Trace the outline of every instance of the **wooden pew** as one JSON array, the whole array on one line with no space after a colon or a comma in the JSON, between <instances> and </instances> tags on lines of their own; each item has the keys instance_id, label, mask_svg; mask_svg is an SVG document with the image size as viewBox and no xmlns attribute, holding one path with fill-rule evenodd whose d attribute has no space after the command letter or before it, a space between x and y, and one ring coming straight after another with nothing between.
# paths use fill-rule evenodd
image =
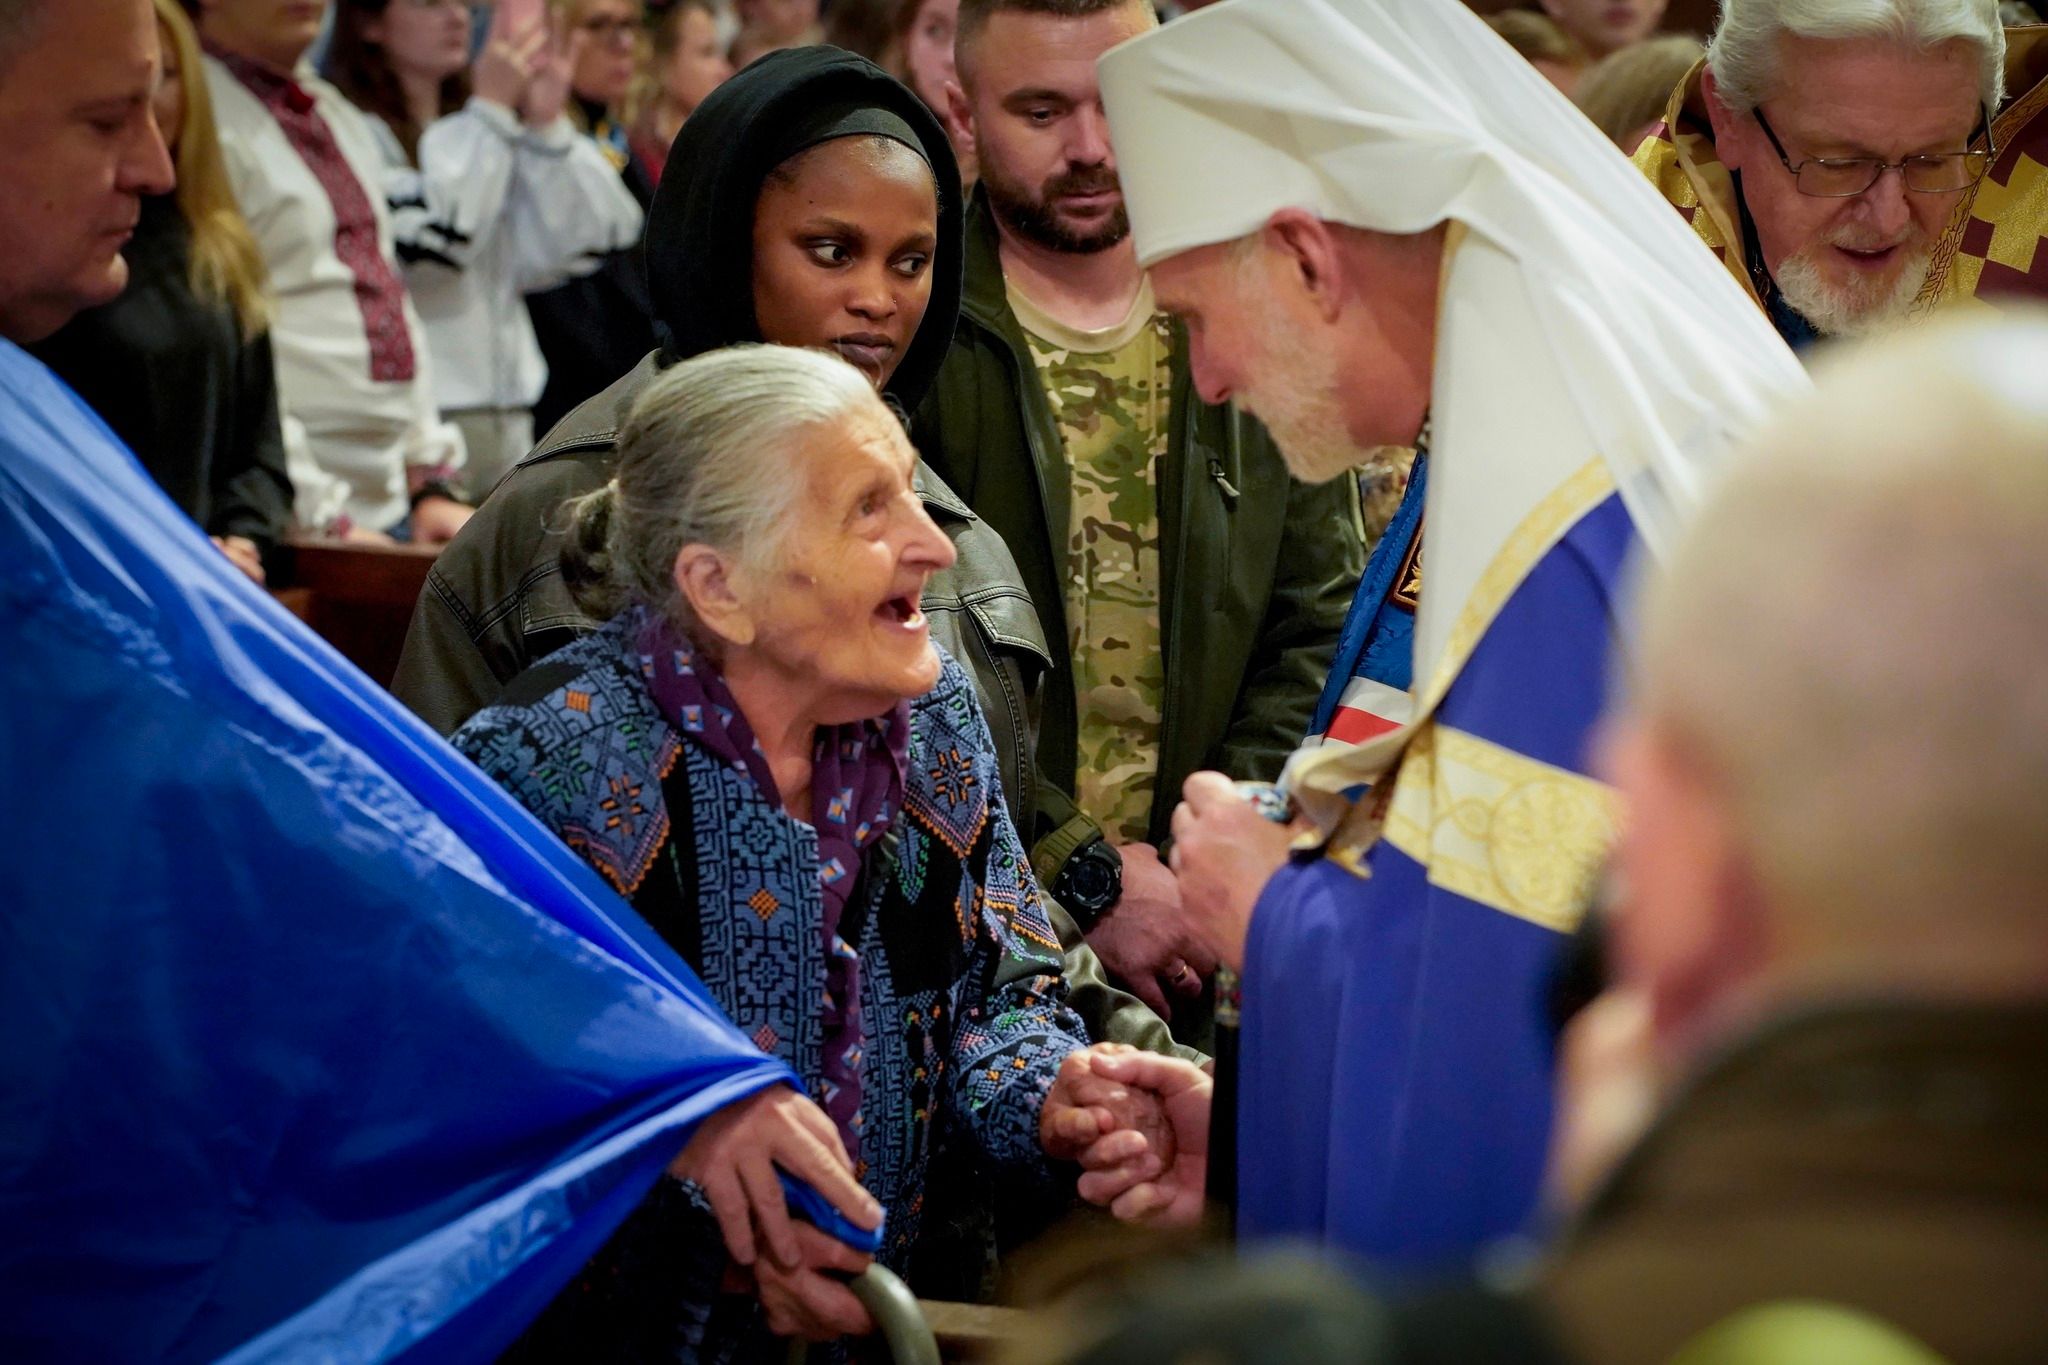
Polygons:
<instances>
[{"instance_id":1,"label":"wooden pew","mask_svg":"<svg viewBox=\"0 0 2048 1365\"><path fill-rule=\"evenodd\" d=\"M390 686L415 604L440 547L361 544L309 537L290 538L271 588L278 600L382 686Z\"/></svg>"}]
</instances>

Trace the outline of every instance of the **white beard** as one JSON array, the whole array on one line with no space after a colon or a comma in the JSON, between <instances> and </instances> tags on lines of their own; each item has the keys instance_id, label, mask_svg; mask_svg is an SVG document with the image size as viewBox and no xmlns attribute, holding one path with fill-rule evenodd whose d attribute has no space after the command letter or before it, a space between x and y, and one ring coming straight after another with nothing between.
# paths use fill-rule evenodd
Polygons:
<instances>
[{"instance_id":1,"label":"white beard","mask_svg":"<svg viewBox=\"0 0 2048 1365\"><path fill-rule=\"evenodd\" d=\"M1304 483L1319 484L1384 460L1384 447L1361 445L1351 436L1340 396L1344 380L1333 352L1299 345L1299 334L1290 330L1277 310L1256 305L1240 312L1258 319L1249 372L1257 377L1256 385L1239 387L1239 403L1265 425L1280 450L1291 476ZM1250 283L1250 271L1240 275L1240 289Z\"/></svg>"},{"instance_id":2,"label":"white beard","mask_svg":"<svg viewBox=\"0 0 2048 1365\"><path fill-rule=\"evenodd\" d=\"M1776 282L1787 303L1825 336L1856 337L1891 330L1902 324L1926 280L1931 261L1931 250L1924 246L1907 257L1892 284L1872 287L1838 286L1826 281L1808 251L1783 262L1775 273Z\"/></svg>"}]
</instances>

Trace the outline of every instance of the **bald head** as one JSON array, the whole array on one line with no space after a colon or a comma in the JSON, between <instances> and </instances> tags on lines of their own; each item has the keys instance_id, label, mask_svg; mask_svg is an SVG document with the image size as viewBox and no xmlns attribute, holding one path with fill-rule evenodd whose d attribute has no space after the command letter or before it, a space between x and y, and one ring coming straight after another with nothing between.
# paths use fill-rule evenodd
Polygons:
<instances>
[{"instance_id":1,"label":"bald head","mask_svg":"<svg viewBox=\"0 0 2048 1365\"><path fill-rule=\"evenodd\" d=\"M2048 320L1934 332L1849 356L1822 376L1817 392L1778 419L1714 496L1645 597L1634 760L1619 765L1636 822L1625 858L1636 960L1672 979L1682 947L1757 967L1888 989L2022 983L2048 994L2048 945L2040 914L2048 894L2048 532L2048 411L2037 382L2048 355ZM1692 841L1693 868L1675 868L1672 848Z\"/></svg>"}]
</instances>

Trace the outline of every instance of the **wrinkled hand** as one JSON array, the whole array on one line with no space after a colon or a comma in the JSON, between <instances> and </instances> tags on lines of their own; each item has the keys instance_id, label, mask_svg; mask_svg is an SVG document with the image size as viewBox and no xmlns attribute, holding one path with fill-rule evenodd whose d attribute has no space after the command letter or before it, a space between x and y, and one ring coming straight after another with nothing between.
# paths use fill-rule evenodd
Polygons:
<instances>
[{"instance_id":1,"label":"wrinkled hand","mask_svg":"<svg viewBox=\"0 0 2048 1365\"><path fill-rule=\"evenodd\" d=\"M1085 1199L1108 1206L1118 1219L1177 1227L1193 1225L1202 1214L1205 1192L1213 1080L1207 1072L1182 1059L1125 1049L1094 1059L1090 1069L1096 1079L1121 1084L1159 1107L1171 1129L1172 1139L1157 1174L1119 1185L1120 1173L1089 1172L1082 1177L1080 1191Z\"/></svg>"},{"instance_id":2,"label":"wrinkled hand","mask_svg":"<svg viewBox=\"0 0 2048 1365\"><path fill-rule=\"evenodd\" d=\"M238 569L260 586L267 582L260 551L255 543L242 536L212 536L211 540Z\"/></svg>"},{"instance_id":3,"label":"wrinkled hand","mask_svg":"<svg viewBox=\"0 0 2048 1365\"><path fill-rule=\"evenodd\" d=\"M872 1259L805 1222L794 1225L801 1261L787 1270L765 1260L753 1267L755 1289L771 1331L780 1336L816 1342L871 1335L875 1328L869 1313L846 1285L846 1277L861 1273Z\"/></svg>"},{"instance_id":4,"label":"wrinkled hand","mask_svg":"<svg viewBox=\"0 0 2048 1365\"><path fill-rule=\"evenodd\" d=\"M558 120L566 110L572 87L573 73L589 40L589 34L581 29L557 24L539 57L520 112L522 121L531 128L546 128Z\"/></svg>"},{"instance_id":5,"label":"wrinkled hand","mask_svg":"<svg viewBox=\"0 0 2048 1365\"><path fill-rule=\"evenodd\" d=\"M431 545L444 544L453 539L474 513L474 507L444 496L434 495L423 498L414 506L411 516L411 534L413 543Z\"/></svg>"},{"instance_id":6,"label":"wrinkled hand","mask_svg":"<svg viewBox=\"0 0 2048 1365\"><path fill-rule=\"evenodd\" d=\"M1188 778L1172 820L1173 868L1178 877L1186 932L1219 964L1241 972L1252 913L1265 884L1285 862L1296 829L1268 819L1238 792L1232 780L1217 772L1197 772Z\"/></svg>"},{"instance_id":7,"label":"wrinkled hand","mask_svg":"<svg viewBox=\"0 0 2048 1365\"><path fill-rule=\"evenodd\" d=\"M1215 971L1214 956L1188 936L1182 913L1182 894L1176 878L1151 845L1139 843L1117 846L1123 862L1123 888L1121 898L1085 938L1117 979L1164 1019L1173 1017L1168 995L1191 997L1201 994L1203 978Z\"/></svg>"},{"instance_id":8,"label":"wrinkled hand","mask_svg":"<svg viewBox=\"0 0 2048 1365\"><path fill-rule=\"evenodd\" d=\"M816 1104L785 1086L776 1086L722 1109L705 1121L669 1168L671 1174L697 1183L708 1197L730 1255L741 1266L757 1265L757 1231L772 1261L785 1270L803 1264L801 1231L809 1226L791 1220L776 1168L805 1181L854 1224L869 1230L880 1225L882 1211L878 1203L853 1179L850 1162L830 1120Z\"/></svg>"},{"instance_id":9,"label":"wrinkled hand","mask_svg":"<svg viewBox=\"0 0 2048 1365\"><path fill-rule=\"evenodd\" d=\"M1130 1171L1129 1182L1149 1178L1174 1158L1174 1134L1161 1106L1154 1096L1100 1076L1097 1066L1102 1059L1135 1052L1130 1045L1115 1043L1099 1043L1066 1056L1040 1113L1040 1145L1055 1160L1079 1161L1086 1172Z\"/></svg>"}]
</instances>

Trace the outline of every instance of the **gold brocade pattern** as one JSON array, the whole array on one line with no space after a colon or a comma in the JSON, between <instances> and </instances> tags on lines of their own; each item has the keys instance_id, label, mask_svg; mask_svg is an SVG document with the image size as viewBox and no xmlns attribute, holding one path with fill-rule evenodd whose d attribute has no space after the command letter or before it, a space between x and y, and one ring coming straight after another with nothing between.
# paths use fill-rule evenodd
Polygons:
<instances>
[{"instance_id":1,"label":"gold brocade pattern","mask_svg":"<svg viewBox=\"0 0 2048 1365\"><path fill-rule=\"evenodd\" d=\"M1611 790L1591 778L1529 758L1478 737L1428 722L1405 750L1385 818L1384 837L1397 849L1423 865L1430 884L1560 933L1575 930L1617 830L1617 801Z\"/></svg>"}]
</instances>

